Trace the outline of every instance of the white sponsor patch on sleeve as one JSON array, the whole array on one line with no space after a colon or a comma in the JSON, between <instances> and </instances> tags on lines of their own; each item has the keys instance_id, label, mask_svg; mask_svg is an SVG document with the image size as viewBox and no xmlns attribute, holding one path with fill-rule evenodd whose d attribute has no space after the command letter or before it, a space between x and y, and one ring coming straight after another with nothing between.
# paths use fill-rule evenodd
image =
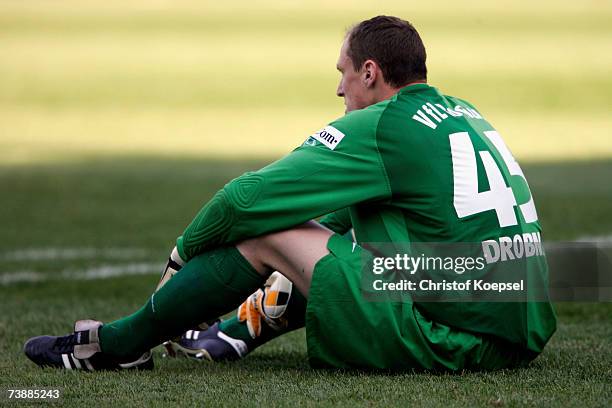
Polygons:
<instances>
[{"instance_id":1,"label":"white sponsor patch on sleeve","mask_svg":"<svg viewBox=\"0 0 612 408\"><path fill-rule=\"evenodd\" d=\"M344 137L345 135L333 126L328 126L310 136L323 144L330 149L334 150Z\"/></svg>"}]
</instances>

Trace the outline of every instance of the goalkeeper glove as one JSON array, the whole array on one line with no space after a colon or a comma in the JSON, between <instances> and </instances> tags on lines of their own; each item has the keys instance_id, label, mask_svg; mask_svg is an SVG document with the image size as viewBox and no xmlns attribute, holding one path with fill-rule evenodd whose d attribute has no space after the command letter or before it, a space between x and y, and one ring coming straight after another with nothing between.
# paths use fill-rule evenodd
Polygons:
<instances>
[{"instance_id":1,"label":"goalkeeper glove","mask_svg":"<svg viewBox=\"0 0 612 408\"><path fill-rule=\"evenodd\" d=\"M156 291L158 290L174 275L184 266L185 262L181 258L175 245L172 251L169 258L167 263L162 273L161 278L157 286Z\"/></svg>"}]
</instances>

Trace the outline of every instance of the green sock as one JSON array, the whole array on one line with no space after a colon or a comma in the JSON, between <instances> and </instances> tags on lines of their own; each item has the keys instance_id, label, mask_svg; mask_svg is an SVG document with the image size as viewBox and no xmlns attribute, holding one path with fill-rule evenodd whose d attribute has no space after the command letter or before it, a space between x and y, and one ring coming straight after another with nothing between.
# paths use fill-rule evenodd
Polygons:
<instances>
[{"instance_id":1,"label":"green sock","mask_svg":"<svg viewBox=\"0 0 612 408\"><path fill-rule=\"evenodd\" d=\"M134 314L104 325L99 331L100 345L103 352L119 356L135 355L144 352L166 340L180 335L186 330L204 321L210 320L229 312L235 308L265 281L234 246L215 249L204 253L190 260L180 271L152 296L144 306Z\"/></svg>"},{"instance_id":2,"label":"green sock","mask_svg":"<svg viewBox=\"0 0 612 408\"><path fill-rule=\"evenodd\" d=\"M303 295L293 285L289 303L285 312L287 318L288 324L286 328L279 330L273 329L263 321L260 335L253 340L249 332L246 321L241 321L235 316L230 319L223 321L219 324L219 329L224 333L233 338L242 340L246 343L249 352L271 340L281 335L305 326L305 315L307 302Z\"/></svg>"},{"instance_id":3,"label":"green sock","mask_svg":"<svg viewBox=\"0 0 612 408\"><path fill-rule=\"evenodd\" d=\"M224 333L233 338L242 340L246 342L249 347L249 352L251 348L249 343L253 340L248 330L246 322L242 322L238 320L239 319L235 316L227 320L224 320L219 323L219 329Z\"/></svg>"}]
</instances>

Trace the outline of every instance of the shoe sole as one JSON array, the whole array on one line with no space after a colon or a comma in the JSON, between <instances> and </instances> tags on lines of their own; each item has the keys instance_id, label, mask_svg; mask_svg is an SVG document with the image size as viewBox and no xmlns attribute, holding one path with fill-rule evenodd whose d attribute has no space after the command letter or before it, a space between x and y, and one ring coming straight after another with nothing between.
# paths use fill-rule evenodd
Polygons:
<instances>
[{"instance_id":1,"label":"shoe sole","mask_svg":"<svg viewBox=\"0 0 612 408\"><path fill-rule=\"evenodd\" d=\"M194 360L203 361L214 361L206 349L190 349L180 346L177 342L168 341L163 343L163 345L166 350L165 356L175 358L179 357L183 357Z\"/></svg>"}]
</instances>

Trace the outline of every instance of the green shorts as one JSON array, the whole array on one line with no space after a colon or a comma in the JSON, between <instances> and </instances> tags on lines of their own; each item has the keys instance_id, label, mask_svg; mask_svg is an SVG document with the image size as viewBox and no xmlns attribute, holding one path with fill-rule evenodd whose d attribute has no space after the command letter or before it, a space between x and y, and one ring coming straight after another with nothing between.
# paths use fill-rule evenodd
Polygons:
<instances>
[{"instance_id":1,"label":"green shorts","mask_svg":"<svg viewBox=\"0 0 612 408\"><path fill-rule=\"evenodd\" d=\"M429 320L420 313L417 305L410 301L398 302L377 302L364 300L360 291L362 257L371 256L365 250L339 235L332 235L326 245L330 253L319 260L315 267L309 293L306 316L307 341L309 361L313 367L446 370L479 369L490 370L525 365L537 355L504 341L487 336L465 332Z\"/></svg>"}]
</instances>

